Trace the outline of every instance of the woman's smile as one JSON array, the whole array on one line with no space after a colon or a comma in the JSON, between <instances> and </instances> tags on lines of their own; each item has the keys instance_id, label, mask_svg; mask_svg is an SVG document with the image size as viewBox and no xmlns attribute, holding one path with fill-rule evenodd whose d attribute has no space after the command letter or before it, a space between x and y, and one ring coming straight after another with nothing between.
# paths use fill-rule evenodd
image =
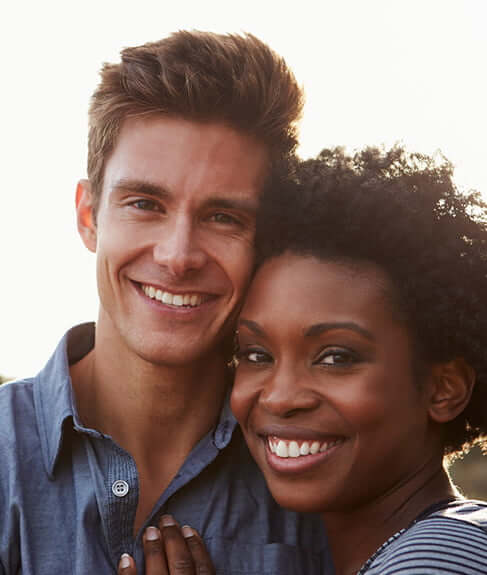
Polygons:
<instances>
[{"instance_id":1,"label":"woman's smile","mask_svg":"<svg viewBox=\"0 0 487 575\"><path fill-rule=\"evenodd\" d=\"M267 463L272 470L277 473L302 473L312 468L317 465L329 460L338 449L343 445L346 440L342 438L331 439L327 441L310 441L288 440L276 437L268 437L265 442L266 456Z\"/></svg>"}]
</instances>

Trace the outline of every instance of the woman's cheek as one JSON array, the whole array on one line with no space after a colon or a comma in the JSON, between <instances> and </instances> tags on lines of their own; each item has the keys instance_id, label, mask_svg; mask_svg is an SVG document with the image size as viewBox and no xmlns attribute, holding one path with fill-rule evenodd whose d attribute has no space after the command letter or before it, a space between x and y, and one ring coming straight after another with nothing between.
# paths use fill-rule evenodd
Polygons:
<instances>
[{"instance_id":1,"label":"woman's cheek","mask_svg":"<svg viewBox=\"0 0 487 575\"><path fill-rule=\"evenodd\" d=\"M252 374L247 371L243 366L238 366L231 396L231 409L240 424L244 426L249 416L253 405L257 402L259 391L254 378L252 378Z\"/></svg>"}]
</instances>

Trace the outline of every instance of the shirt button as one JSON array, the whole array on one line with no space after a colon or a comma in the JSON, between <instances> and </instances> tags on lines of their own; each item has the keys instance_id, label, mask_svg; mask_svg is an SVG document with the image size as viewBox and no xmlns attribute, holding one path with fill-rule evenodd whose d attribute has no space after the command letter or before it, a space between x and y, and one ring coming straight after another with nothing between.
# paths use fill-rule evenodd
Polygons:
<instances>
[{"instance_id":1,"label":"shirt button","mask_svg":"<svg viewBox=\"0 0 487 575\"><path fill-rule=\"evenodd\" d=\"M116 480L112 485L112 490L113 494L117 497L124 497L129 491L129 486L127 482L123 480Z\"/></svg>"}]
</instances>

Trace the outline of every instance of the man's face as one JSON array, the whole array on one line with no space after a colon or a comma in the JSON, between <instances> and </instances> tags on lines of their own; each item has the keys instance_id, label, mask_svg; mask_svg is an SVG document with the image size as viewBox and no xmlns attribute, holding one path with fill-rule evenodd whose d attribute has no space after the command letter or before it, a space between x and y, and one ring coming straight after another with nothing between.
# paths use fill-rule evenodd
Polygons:
<instances>
[{"instance_id":1,"label":"man's face","mask_svg":"<svg viewBox=\"0 0 487 575\"><path fill-rule=\"evenodd\" d=\"M108 337L118 339L121 349L125 348L151 362L172 365L189 364L214 350L232 322L248 282L253 262L253 245L258 197L268 168L268 152L264 146L250 137L221 124L203 124L170 117L152 117L144 119L129 119L124 123L115 148L106 164L103 187L95 223L89 216L93 200L88 182L79 187L77 201L80 231L87 247L97 253L97 279L101 305L98 326Z\"/></svg>"}]
</instances>

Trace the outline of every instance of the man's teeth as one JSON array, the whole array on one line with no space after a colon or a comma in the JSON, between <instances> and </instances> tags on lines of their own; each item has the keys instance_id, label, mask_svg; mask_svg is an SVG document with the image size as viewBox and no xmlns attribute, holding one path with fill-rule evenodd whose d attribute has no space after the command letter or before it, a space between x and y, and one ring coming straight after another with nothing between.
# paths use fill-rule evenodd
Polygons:
<instances>
[{"instance_id":1,"label":"man's teeth","mask_svg":"<svg viewBox=\"0 0 487 575\"><path fill-rule=\"evenodd\" d=\"M145 294L152 299L155 299L163 303L175 306L187 306L196 307L202 303L202 296L197 294L175 294L157 289L152 286L146 285L141 285L142 289Z\"/></svg>"},{"instance_id":2,"label":"man's teeth","mask_svg":"<svg viewBox=\"0 0 487 575\"><path fill-rule=\"evenodd\" d=\"M289 441L272 437L267 437L268 445L271 452L281 458L296 458L301 456L312 455L320 452L324 452L343 441L342 439L336 439L332 441L318 442L320 441L304 441L300 442L293 440Z\"/></svg>"}]
</instances>

